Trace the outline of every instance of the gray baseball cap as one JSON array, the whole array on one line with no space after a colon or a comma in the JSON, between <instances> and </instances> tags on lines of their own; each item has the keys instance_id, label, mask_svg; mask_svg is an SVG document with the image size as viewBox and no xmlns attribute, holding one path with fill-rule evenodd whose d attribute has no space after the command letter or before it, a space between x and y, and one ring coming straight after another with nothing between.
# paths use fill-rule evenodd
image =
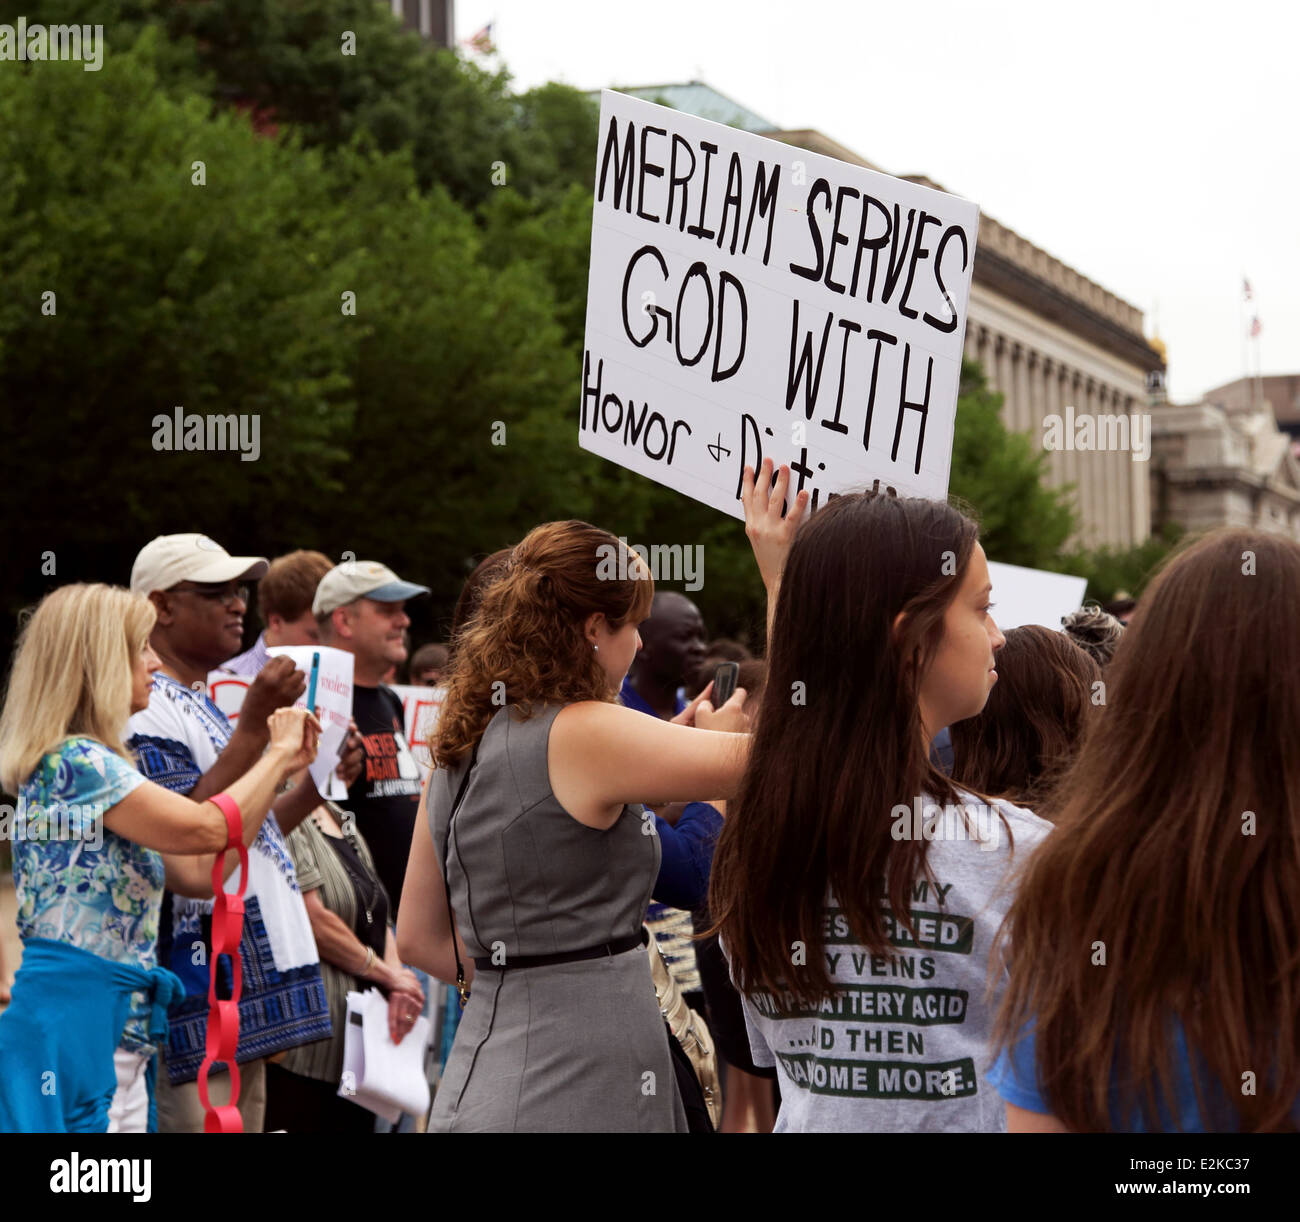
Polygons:
<instances>
[{"instance_id":1,"label":"gray baseball cap","mask_svg":"<svg viewBox=\"0 0 1300 1222\"><path fill-rule=\"evenodd\" d=\"M347 561L330 570L318 584L312 606L312 614L319 618L362 597L382 602L402 601L430 593L430 588L401 580L389 567L377 562Z\"/></svg>"}]
</instances>

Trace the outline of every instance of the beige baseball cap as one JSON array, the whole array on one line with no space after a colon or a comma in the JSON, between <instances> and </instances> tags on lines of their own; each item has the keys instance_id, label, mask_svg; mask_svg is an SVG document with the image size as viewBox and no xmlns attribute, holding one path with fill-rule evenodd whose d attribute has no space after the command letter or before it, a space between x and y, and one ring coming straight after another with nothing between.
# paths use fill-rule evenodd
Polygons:
<instances>
[{"instance_id":1,"label":"beige baseball cap","mask_svg":"<svg viewBox=\"0 0 1300 1222\"><path fill-rule=\"evenodd\" d=\"M184 533L156 537L138 553L132 568L130 588L135 593L147 596L153 590L164 591L183 581L217 584L239 579L256 580L265 575L269 566L266 557L232 556L214 540L202 534Z\"/></svg>"},{"instance_id":2,"label":"beige baseball cap","mask_svg":"<svg viewBox=\"0 0 1300 1222\"><path fill-rule=\"evenodd\" d=\"M431 593L429 588L401 580L389 567L377 562L347 561L332 569L325 575L317 586L312 607L313 615L319 618L342 606L364 597L383 602L396 602Z\"/></svg>"}]
</instances>

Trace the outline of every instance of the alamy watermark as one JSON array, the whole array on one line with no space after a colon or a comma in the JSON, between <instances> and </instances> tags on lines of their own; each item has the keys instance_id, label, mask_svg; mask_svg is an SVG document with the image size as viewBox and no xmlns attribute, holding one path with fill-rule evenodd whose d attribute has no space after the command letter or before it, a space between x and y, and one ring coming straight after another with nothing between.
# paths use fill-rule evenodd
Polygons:
<instances>
[{"instance_id":1,"label":"alamy watermark","mask_svg":"<svg viewBox=\"0 0 1300 1222\"><path fill-rule=\"evenodd\" d=\"M636 580L649 578L657 582L683 583L686 590L694 592L702 588L704 563L703 545L653 545L648 548L642 545L628 545L626 538L620 536L618 544L602 544L597 548L598 562L596 574L598 580ZM643 561L644 567L629 565L629 553L635 553Z\"/></svg>"},{"instance_id":2,"label":"alamy watermark","mask_svg":"<svg viewBox=\"0 0 1300 1222\"><path fill-rule=\"evenodd\" d=\"M58 25L48 26L37 23L29 24L25 16L19 16L15 25L0 24L0 61L82 61L84 71L99 71L102 66L104 47L103 25Z\"/></svg>"},{"instance_id":3,"label":"alamy watermark","mask_svg":"<svg viewBox=\"0 0 1300 1222\"><path fill-rule=\"evenodd\" d=\"M81 840L92 850L98 850L103 844L103 818L106 808L103 803L83 804L54 803L44 806L37 804L28 805L25 796L19 794L17 808L6 803L0 803L0 840L40 842Z\"/></svg>"},{"instance_id":4,"label":"alamy watermark","mask_svg":"<svg viewBox=\"0 0 1300 1222\"><path fill-rule=\"evenodd\" d=\"M974 802L940 805L917 797L910 805L899 803L891 809L891 837L897 841L974 841L979 843L982 851L993 852L1000 846L1002 830L1002 816L996 807Z\"/></svg>"},{"instance_id":5,"label":"alamy watermark","mask_svg":"<svg viewBox=\"0 0 1300 1222\"><path fill-rule=\"evenodd\" d=\"M1066 405L1064 416L1053 413L1043 418L1043 447L1047 450L1086 451L1130 451L1133 462L1149 461L1151 452L1151 417L1149 413L1076 413L1073 405Z\"/></svg>"},{"instance_id":6,"label":"alamy watermark","mask_svg":"<svg viewBox=\"0 0 1300 1222\"><path fill-rule=\"evenodd\" d=\"M183 407L176 406L172 416L158 414L151 422L154 430L152 444L155 451L227 451L238 450L242 461L256 461L260 455L260 414L200 415L196 413L185 413Z\"/></svg>"}]
</instances>

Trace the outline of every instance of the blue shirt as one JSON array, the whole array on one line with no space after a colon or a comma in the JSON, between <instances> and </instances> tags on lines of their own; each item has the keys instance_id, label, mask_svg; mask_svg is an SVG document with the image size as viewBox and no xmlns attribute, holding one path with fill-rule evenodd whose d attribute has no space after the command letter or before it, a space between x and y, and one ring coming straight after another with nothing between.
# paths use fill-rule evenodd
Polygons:
<instances>
[{"instance_id":1,"label":"blue shirt","mask_svg":"<svg viewBox=\"0 0 1300 1222\"><path fill-rule=\"evenodd\" d=\"M1222 1121L1207 1126L1197 1107L1193 1064L1181 1022L1173 1027L1173 1104L1172 1115L1166 1099L1158 1095L1158 1125L1155 1131L1192 1133L1236 1131L1235 1113L1202 1063L1199 1076L1208 1109ZM1036 1040L1031 1026L1025 1028L1014 1045L1002 1052L988 1076L989 1080L1004 1100L1027 1111L1050 1114L1053 1108L1039 1089L1036 1068ZM1150 1132L1140 1110L1145 1086L1138 1086L1138 1106L1125 1121L1119 1109L1117 1082L1112 1078L1110 1093L1111 1130L1119 1132Z\"/></svg>"},{"instance_id":2,"label":"blue shirt","mask_svg":"<svg viewBox=\"0 0 1300 1222\"><path fill-rule=\"evenodd\" d=\"M109 960L149 970L154 968L166 871L161 854L118 835L103 826L103 815L146 780L139 771L97 740L73 736L46 755L20 788L19 814L21 826L15 826L13 857L18 932L24 941L37 938L67 944ZM143 995L137 995L124 1030L114 1033L128 1050L151 1053Z\"/></svg>"},{"instance_id":3,"label":"blue shirt","mask_svg":"<svg viewBox=\"0 0 1300 1222\"><path fill-rule=\"evenodd\" d=\"M105 1132L116 1085L114 1045L136 994L145 997L145 1031L158 1041L166 1035L166 1007L182 993L179 979L161 967L144 968L90 954L66 942L35 938L25 941L22 962L14 982L12 1003L0 1016L0 1132ZM150 1094L149 1132L156 1130L152 1061L146 1075Z\"/></svg>"}]
</instances>

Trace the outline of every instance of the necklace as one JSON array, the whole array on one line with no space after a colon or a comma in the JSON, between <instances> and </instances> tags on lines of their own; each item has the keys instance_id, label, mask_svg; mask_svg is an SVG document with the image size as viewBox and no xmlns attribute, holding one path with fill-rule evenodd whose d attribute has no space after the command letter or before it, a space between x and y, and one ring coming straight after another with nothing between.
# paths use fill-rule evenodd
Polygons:
<instances>
[{"instance_id":1,"label":"necklace","mask_svg":"<svg viewBox=\"0 0 1300 1222\"><path fill-rule=\"evenodd\" d=\"M368 930L373 926L374 912L380 896L380 888L378 882L364 876L364 868L358 870L345 854L340 854L340 858L354 885L354 890L360 900ZM330 836L334 839L343 839L354 854L358 865L363 865L361 855L355 839L355 829L351 813L347 812L348 817L337 822L342 836ZM331 835L324 822L325 816L314 812L312 817L323 835ZM366 895L361 895L363 882Z\"/></svg>"}]
</instances>

